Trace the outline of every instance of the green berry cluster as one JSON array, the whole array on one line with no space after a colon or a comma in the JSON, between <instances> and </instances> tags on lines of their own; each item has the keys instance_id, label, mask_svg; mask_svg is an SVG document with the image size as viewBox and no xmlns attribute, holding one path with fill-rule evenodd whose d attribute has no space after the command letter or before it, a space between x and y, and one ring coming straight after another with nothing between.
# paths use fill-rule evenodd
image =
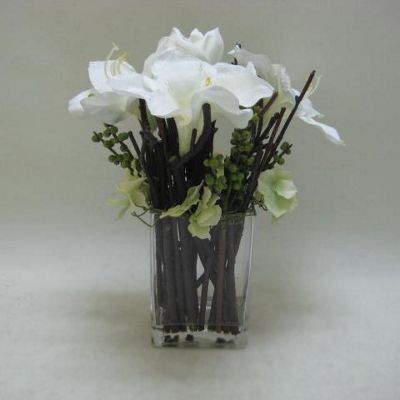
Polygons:
<instances>
[{"instance_id":1,"label":"green berry cluster","mask_svg":"<svg viewBox=\"0 0 400 400\"><path fill-rule=\"evenodd\" d=\"M132 170L132 163L139 164L138 160L134 159L133 155L129 148L125 142L129 137L129 132L119 132L117 127L113 125L108 124L104 124L105 128L102 132L93 132L92 141L96 143L101 142L105 148L109 149L112 154L108 158L109 161L116 165L119 165L123 168L127 168ZM115 146L119 146L120 154L115 148Z\"/></svg>"},{"instance_id":2,"label":"green berry cluster","mask_svg":"<svg viewBox=\"0 0 400 400\"><path fill-rule=\"evenodd\" d=\"M283 142L280 146L280 151L278 152L274 155L271 167L275 166L276 164L281 165L282 165L286 162L285 161L284 157L291 154L291 150L292 144L290 144L287 142Z\"/></svg>"},{"instance_id":3,"label":"green berry cluster","mask_svg":"<svg viewBox=\"0 0 400 400\"><path fill-rule=\"evenodd\" d=\"M232 190L236 191L240 191L243 189L244 183L247 173L247 172L243 167L244 165L240 163L236 164L231 161L231 159L227 159L225 164L227 173L228 180Z\"/></svg>"},{"instance_id":4,"label":"green berry cluster","mask_svg":"<svg viewBox=\"0 0 400 400\"><path fill-rule=\"evenodd\" d=\"M117 155L111 154L108 158L108 160L116 165L121 165L122 168L130 168L132 163L132 159L130 155L127 153L123 153L125 154L115 154Z\"/></svg>"},{"instance_id":5,"label":"green berry cluster","mask_svg":"<svg viewBox=\"0 0 400 400\"><path fill-rule=\"evenodd\" d=\"M253 152L253 144L251 141L251 135L250 131L246 130L235 130L232 135L231 144L232 145L231 152L231 156L235 157L238 155L242 155L242 157L246 157Z\"/></svg>"},{"instance_id":6,"label":"green berry cluster","mask_svg":"<svg viewBox=\"0 0 400 400\"><path fill-rule=\"evenodd\" d=\"M208 172L205 176L205 182L212 192L216 193L220 193L227 188L227 180L225 176L224 169L224 157L220 154L208 159L204 159L203 165L208 168Z\"/></svg>"},{"instance_id":7,"label":"green berry cluster","mask_svg":"<svg viewBox=\"0 0 400 400\"><path fill-rule=\"evenodd\" d=\"M255 158L253 154L254 146L251 140L251 134L249 130L235 130L232 135L231 143L232 145L230 158L226 161L226 167L228 174L228 179L233 191L242 192L244 189L245 181L250 172L255 161Z\"/></svg>"}]
</instances>

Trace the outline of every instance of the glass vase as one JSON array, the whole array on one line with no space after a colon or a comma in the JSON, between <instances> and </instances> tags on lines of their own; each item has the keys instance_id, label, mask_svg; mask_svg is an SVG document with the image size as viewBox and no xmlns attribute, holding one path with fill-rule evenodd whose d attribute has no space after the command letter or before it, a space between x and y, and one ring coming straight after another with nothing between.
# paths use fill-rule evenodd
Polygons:
<instances>
[{"instance_id":1,"label":"glass vase","mask_svg":"<svg viewBox=\"0 0 400 400\"><path fill-rule=\"evenodd\" d=\"M192 236L188 230L189 221L188 216L160 218L160 214L153 214L151 233L151 316L152 342L157 347L243 347L246 343L246 328L245 321L249 276L251 265L253 234L253 214L237 214L223 217L217 225L211 229L209 239L201 239Z\"/></svg>"}]
</instances>

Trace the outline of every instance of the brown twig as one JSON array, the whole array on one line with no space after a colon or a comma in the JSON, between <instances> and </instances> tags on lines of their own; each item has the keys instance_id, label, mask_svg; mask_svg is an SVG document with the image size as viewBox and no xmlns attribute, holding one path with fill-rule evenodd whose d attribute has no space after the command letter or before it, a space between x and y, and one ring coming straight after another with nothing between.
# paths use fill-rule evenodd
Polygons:
<instances>
[{"instance_id":1,"label":"brown twig","mask_svg":"<svg viewBox=\"0 0 400 400\"><path fill-rule=\"evenodd\" d=\"M128 134L131 142L133 146L138 157L139 159L140 157L140 149L136 140L131 130L130 132L129 130Z\"/></svg>"}]
</instances>

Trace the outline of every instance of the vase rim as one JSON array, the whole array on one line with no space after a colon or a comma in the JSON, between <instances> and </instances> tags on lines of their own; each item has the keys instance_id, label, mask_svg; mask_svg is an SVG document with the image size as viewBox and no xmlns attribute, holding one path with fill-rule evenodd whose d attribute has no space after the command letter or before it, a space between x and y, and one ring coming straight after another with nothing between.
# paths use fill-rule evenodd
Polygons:
<instances>
[{"instance_id":1,"label":"vase rim","mask_svg":"<svg viewBox=\"0 0 400 400\"><path fill-rule=\"evenodd\" d=\"M223 213L220 219L220 221L222 220L226 220L238 217L252 217L256 215L256 211L254 207L243 212L225 213ZM152 208L152 209L147 210L151 213L150 214L156 217L160 216L164 211L165 210L161 210ZM185 213L178 217L169 217L172 218L188 217L191 216L186 213Z\"/></svg>"}]
</instances>

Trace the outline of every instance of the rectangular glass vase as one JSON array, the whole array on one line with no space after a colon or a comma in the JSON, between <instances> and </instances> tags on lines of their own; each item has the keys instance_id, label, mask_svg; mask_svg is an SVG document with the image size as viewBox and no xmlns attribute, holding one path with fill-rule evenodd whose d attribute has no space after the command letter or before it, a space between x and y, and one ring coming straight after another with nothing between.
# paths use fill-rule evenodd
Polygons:
<instances>
[{"instance_id":1,"label":"rectangular glass vase","mask_svg":"<svg viewBox=\"0 0 400 400\"><path fill-rule=\"evenodd\" d=\"M253 215L245 214L237 214L223 217L217 225L210 230L210 239L201 239L192 236L188 229L189 222L188 216L160 218L159 214L153 214L151 234L151 319L152 341L156 347L244 347L246 343L246 313L248 286L251 263L253 236Z\"/></svg>"}]
</instances>

